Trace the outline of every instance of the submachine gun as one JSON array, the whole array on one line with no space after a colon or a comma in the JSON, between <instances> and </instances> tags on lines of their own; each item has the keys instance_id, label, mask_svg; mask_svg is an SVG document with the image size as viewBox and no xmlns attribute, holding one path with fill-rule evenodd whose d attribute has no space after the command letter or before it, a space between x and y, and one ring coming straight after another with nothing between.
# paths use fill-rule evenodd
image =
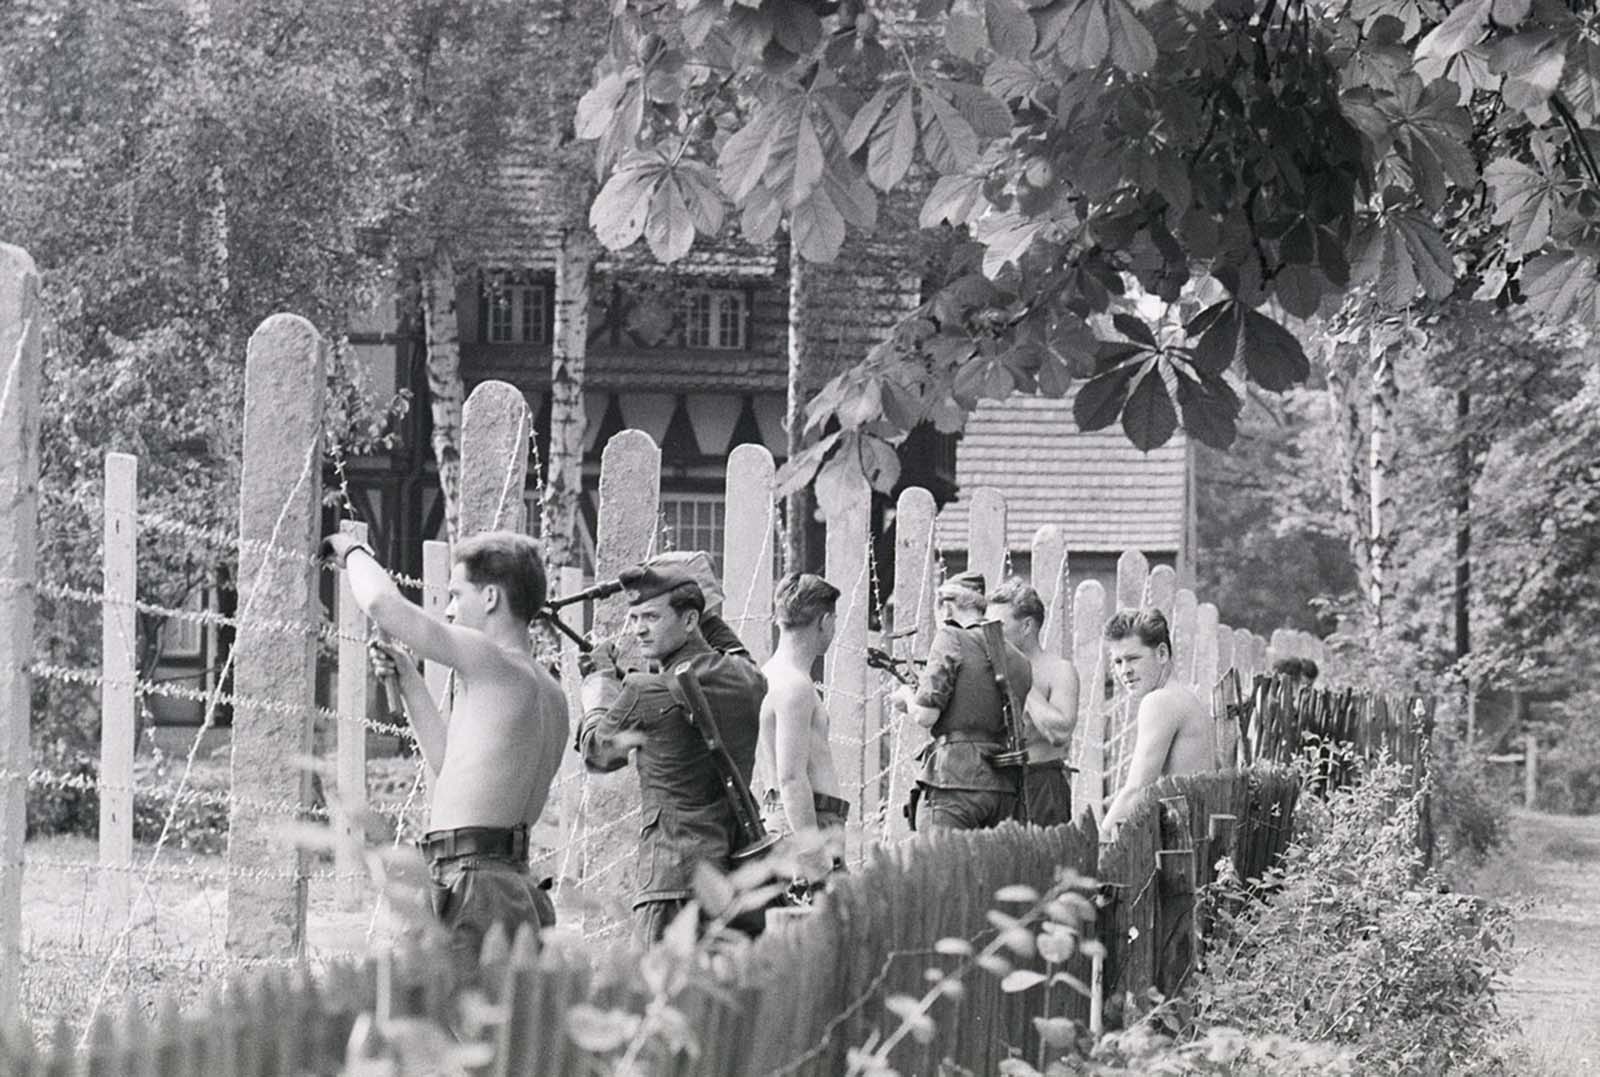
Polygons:
<instances>
[{"instance_id":1,"label":"submachine gun","mask_svg":"<svg viewBox=\"0 0 1600 1077\"><path fill-rule=\"evenodd\" d=\"M1026 790L1026 766L1029 759L1022 719L1022 705L1013 694L1006 668L1006 644L1001 623L996 620L987 620L980 623L984 647L1000 697L1006 732L1005 747L1000 751L992 754L987 758L992 766L1003 769L1016 768L1018 795L1016 818L1025 825L1028 821Z\"/></svg>"},{"instance_id":2,"label":"submachine gun","mask_svg":"<svg viewBox=\"0 0 1600 1077\"><path fill-rule=\"evenodd\" d=\"M675 702L683 707L690 723L701 735L720 779L724 796L733 811L739 842L731 855L735 862L747 861L763 855L778 843L780 837L767 832L762 822L759 809L746 779L727 750L715 715L691 667L685 662L674 669L668 681L668 688Z\"/></svg>"},{"instance_id":3,"label":"submachine gun","mask_svg":"<svg viewBox=\"0 0 1600 1077\"><path fill-rule=\"evenodd\" d=\"M538 612L539 617L574 643L583 654L594 650L594 642L576 630L560 617L559 610L567 606L587 602L599 601L621 592L624 587L620 580L614 579L600 582L570 595L549 599Z\"/></svg>"}]
</instances>

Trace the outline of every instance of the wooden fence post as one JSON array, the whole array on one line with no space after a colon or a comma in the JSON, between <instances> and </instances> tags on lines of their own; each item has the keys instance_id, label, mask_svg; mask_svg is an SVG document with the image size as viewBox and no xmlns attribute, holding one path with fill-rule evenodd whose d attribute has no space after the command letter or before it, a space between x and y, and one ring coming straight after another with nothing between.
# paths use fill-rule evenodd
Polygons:
<instances>
[{"instance_id":1,"label":"wooden fence post","mask_svg":"<svg viewBox=\"0 0 1600 1077\"><path fill-rule=\"evenodd\" d=\"M365 831L361 820L367 806L366 761L366 722L369 712L369 683L366 639L368 631L367 618L354 599L347 571L339 570L335 620L338 630L337 720L335 724L337 811L334 821L340 836L335 844L335 872L340 876L337 889L344 903L351 906L361 900L365 889L362 878ZM339 529L362 543L368 540L368 525L354 521L343 521Z\"/></svg>"},{"instance_id":2,"label":"wooden fence post","mask_svg":"<svg viewBox=\"0 0 1600 1077\"><path fill-rule=\"evenodd\" d=\"M1106 619L1104 609L1105 589L1097 580L1085 580L1076 587L1073 604L1073 635L1074 662L1080 676L1079 748L1077 758L1078 771L1074 778L1073 799L1075 814L1081 815L1085 807L1090 808L1097 823L1103 815L1106 720L1105 664L1102 636Z\"/></svg>"},{"instance_id":3,"label":"wooden fence post","mask_svg":"<svg viewBox=\"0 0 1600 1077\"><path fill-rule=\"evenodd\" d=\"M32 259L23 249L0 243L0 371L0 501L0 661L0 821L0 1021L9 1021L18 1011L19 991L21 898L26 806L26 778L30 770L31 668L33 657L37 511L40 347L39 279Z\"/></svg>"},{"instance_id":4,"label":"wooden fence post","mask_svg":"<svg viewBox=\"0 0 1600 1077\"><path fill-rule=\"evenodd\" d=\"M1186 797L1180 795L1161 798L1159 814L1160 847L1157 854L1158 894L1156 913L1156 988L1167 998L1176 994L1192 968L1196 954L1196 929L1194 911L1197 866L1189 804Z\"/></svg>"},{"instance_id":5,"label":"wooden fence post","mask_svg":"<svg viewBox=\"0 0 1600 1077\"><path fill-rule=\"evenodd\" d=\"M871 494L863 482L859 497L852 498L846 511L826 523L826 578L840 590L835 641L825 659L825 702L831 719L830 739L842 789L855 806L846 833L848 855L855 860L862 852L866 780L876 777L878 739L866 725L868 681L866 659L870 585L868 556Z\"/></svg>"},{"instance_id":6,"label":"wooden fence post","mask_svg":"<svg viewBox=\"0 0 1600 1077\"><path fill-rule=\"evenodd\" d=\"M99 883L101 925L124 922L130 914L134 767L136 724L137 621L135 608L137 572L137 457L111 452L104 459L104 478L101 727L98 848L101 871Z\"/></svg>"},{"instance_id":7,"label":"wooden fence post","mask_svg":"<svg viewBox=\"0 0 1600 1077\"><path fill-rule=\"evenodd\" d=\"M1538 748L1537 737L1532 733L1524 735L1524 807L1529 810L1536 810L1538 794Z\"/></svg>"},{"instance_id":8,"label":"wooden fence post","mask_svg":"<svg viewBox=\"0 0 1600 1077\"><path fill-rule=\"evenodd\" d=\"M973 491L969 511L968 570L982 573L989 591L995 590L1004 579L1008 553L1008 508L1004 497L998 490L988 487L979 487Z\"/></svg>"},{"instance_id":9,"label":"wooden fence post","mask_svg":"<svg viewBox=\"0 0 1600 1077\"><path fill-rule=\"evenodd\" d=\"M320 528L321 454L326 346L311 323L296 315L274 314L250 338L247 353L243 461L240 497L239 622L234 652L236 705L233 719L228 853L227 954L241 959L296 955L303 941L307 886L305 856L270 816L253 805L310 802L310 776L296 760L311 754L315 687L316 639L271 631L255 624L252 614L316 626L321 617L316 563L311 559ZM263 700L285 709L251 706L248 700ZM286 878L263 869L280 869Z\"/></svg>"},{"instance_id":10,"label":"wooden fence post","mask_svg":"<svg viewBox=\"0 0 1600 1077\"><path fill-rule=\"evenodd\" d=\"M1070 595L1068 590L1070 582L1068 553L1063 532L1055 525L1044 525L1037 531L1032 543L1031 570L1031 584L1040 597L1046 613L1046 619L1041 631L1041 646L1046 653L1071 659L1073 651Z\"/></svg>"},{"instance_id":11,"label":"wooden fence post","mask_svg":"<svg viewBox=\"0 0 1600 1077\"><path fill-rule=\"evenodd\" d=\"M530 416L523 392L503 381L490 380L480 383L472 391L463 408L461 444L461 473L460 536L491 530L520 529L524 523L524 500L529 449Z\"/></svg>"},{"instance_id":12,"label":"wooden fence post","mask_svg":"<svg viewBox=\"0 0 1600 1077\"><path fill-rule=\"evenodd\" d=\"M930 491L915 486L904 491L898 498L895 525L894 632L913 633L892 641L887 648L897 659L926 655L931 643L935 617L934 576L937 569L934 524L936 505ZM900 715L893 724L885 825L885 837L902 837L908 832L907 821L900 808L908 802L910 789L916 777L913 758L917 746L926 739L922 729Z\"/></svg>"}]
</instances>

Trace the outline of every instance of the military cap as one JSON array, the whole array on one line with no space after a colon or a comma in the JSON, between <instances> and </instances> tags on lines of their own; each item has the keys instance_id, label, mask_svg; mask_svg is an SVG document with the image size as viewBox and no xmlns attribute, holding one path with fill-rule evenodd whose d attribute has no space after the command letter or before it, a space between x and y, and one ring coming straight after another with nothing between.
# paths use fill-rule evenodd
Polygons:
<instances>
[{"instance_id":1,"label":"military cap","mask_svg":"<svg viewBox=\"0 0 1600 1077\"><path fill-rule=\"evenodd\" d=\"M704 595L694 578L680 566L672 565L645 566L639 565L627 569L620 573L618 579L624 589L629 606L636 606L681 587L692 589L696 609L704 610Z\"/></svg>"},{"instance_id":2,"label":"military cap","mask_svg":"<svg viewBox=\"0 0 1600 1077\"><path fill-rule=\"evenodd\" d=\"M643 563L643 567L683 572L700 587L704 602L704 613L709 614L719 613L725 600L711 555L705 551L668 551L650 558Z\"/></svg>"},{"instance_id":3,"label":"military cap","mask_svg":"<svg viewBox=\"0 0 1600 1077\"><path fill-rule=\"evenodd\" d=\"M982 574L975 571L968 571L956 575L944 581L939 587L937 593L940 598L953 597L960 592L971 592L982 598L986 593L986 583Z\"/></svg>"}]
</instances>

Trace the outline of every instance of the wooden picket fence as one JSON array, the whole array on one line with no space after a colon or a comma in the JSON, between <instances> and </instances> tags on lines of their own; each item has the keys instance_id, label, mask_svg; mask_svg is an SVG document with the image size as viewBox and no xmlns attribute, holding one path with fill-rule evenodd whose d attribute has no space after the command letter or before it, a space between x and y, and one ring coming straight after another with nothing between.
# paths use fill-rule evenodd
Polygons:
<instances>
[{"instance_id":1,"label":"wooden picket fence","mask_svg":"<svg viewBox=\"0 0 1600 1077\"><path fill-rule=\"evenodd\" d=\"M695 977L672 1001L691 1031L697 1050L659 1071L684 1077L787 1074L830 1077L845 1072L847 1052L898 1022L883 1006L892 995L920 996L928 988L927 969L948 971L963 959L933 950L939 939L962 939L979 948L996 933L989 916L1001 887L1021 883L1047 893L1063 866L1100 882L1103 904L1097 930L1106 950L1106 991L1140 999L1149 987L1172 989L1187 975L1200 941L1193 911L1196 888L1212 880L1215 861L1230 858L1241 877L1259 876L1291 837L1296 780L1284 769L1270 768L1165 781L1147 793L1114 842L1102 846L1089 815L1073 826L923 833L899 848L879 848L810 913L735 955L714 984ZM0 1065L16 1077L77 1074L266 1077L342 1073L351 1059L388 1055L405 1063L398 1072L417 1072L417 1042L394 1023L416 1017L441 1028L463 1026L460 1004L443 990L442 955L421 954L333 966L315 979L304 971L276 972L235 980L210 1004L188 1015L165 1002L152 1022L133 1007L119 1020L100 1015L81 1054L64 1032L49 1049L35 1049L32 1032L21 1022L0 1030ZM603 1071L568 1035L565 1017L579 1002L641 1014L649 996L635 958L595 959L566 945L539 950L527 934L509 946L502 932L486 943L482 1043L493 1051L487 1074L582 1075ZM973 1073L990 1073L1008 1055L1034 1056L1040 1047L1033 1019L1048 1014L1089 1021L1091 1000L1066 988L1009 993L987 972L971 969L961 997L938 1002L930 1040L904 1039L890 1059L905 1074L932 1074L945 1058ZM384 1017L351 1044L359 1016L377 1012ZM1088 984L1091 964L1080 954L1066 970ZM1018 968L1044 966L1012 955Z\"/></svg>"}]
</instances>

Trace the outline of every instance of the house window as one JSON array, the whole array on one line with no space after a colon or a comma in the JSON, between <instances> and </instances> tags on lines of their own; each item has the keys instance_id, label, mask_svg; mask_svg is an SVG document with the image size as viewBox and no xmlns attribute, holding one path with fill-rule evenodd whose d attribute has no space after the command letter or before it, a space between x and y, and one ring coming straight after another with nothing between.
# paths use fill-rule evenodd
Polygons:
<instances>
[{"instance_id":1,"label":"house window","mask_svg":"<svg viewBox=\"0 0 1600 1077\"><path fill-rule=\"evenodd\" d=\"M746 345L746 296L743 291L732 289L697 289L690 292L684 302L684 346L691 348L726 350L743 349Z\"/></svg>"},{"instance_id":2,"label":"house window","mask_svg":"<svg viewBox=\"0 0 1600 1077\"><path fill-rule=\"evenodd\" d=\"M184 618L172 618L165 621L162 630L162 654L164 658L196 660L202 657L206 626L195 620ZM213 594L209 588L193 587L181 607L187 613L214 612Z\"/></svg>"},{"instance_id":3,"label":"house window","mask_svg":"<svg viewBox=\"0 0 1600 1077\"><path fill-rule=\"evenodd\" d=\"M498 273L486 277L481 300L485 341L492 343L546 343L549 338L548 291L543 284L532 283L525 274Z\"/></svg>"},{"instance_id":4,"label":"house window","mask_svg":"<svg viewBox=\"0 0 1600 1077\"><path fill-rule=\"evenodd\" d=\"M720 575L724 548L725 516L724 498L718 494L662 493L660 506L667 537L673 550L703 550L710 554Z\"/></svg>"}]
</instances>

